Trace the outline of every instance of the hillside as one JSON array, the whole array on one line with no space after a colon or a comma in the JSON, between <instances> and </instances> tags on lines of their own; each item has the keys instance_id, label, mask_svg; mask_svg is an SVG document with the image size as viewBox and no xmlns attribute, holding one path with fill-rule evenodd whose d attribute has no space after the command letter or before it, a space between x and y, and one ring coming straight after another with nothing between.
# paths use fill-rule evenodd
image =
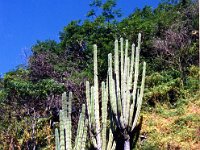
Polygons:
<instances>
[{"instance_id":1,"label":"hillside","mask_svg":"<svg viewBox=\"0 0 200 150\"><path fill-rule=\"evenodd\" d=\"M73 92L72 110L72 139L74 140L82 104L86 103L85 83L87 79L93 84L93 44L97 44L98 48L98 73L99 82L103 81L107 78L108 58L108 53L114 53L114 41L121 38L128 39L130 43L137 42L138 33L142 34L140 58L141 62L146 61L147 65L145 81L145 86L143 102L140 117L142 121L137 143L134 147L137 149L148 150L166 149L169 150L197 150L200 146L200 128L199 124L200 120L200 70L198 65L199 57L199 1L194 0L166 1L160 3L157 8L153 9L148 5L142 9L137 9L127 17L121 16L120 10L115 8L117 1L113 0L108 0L104 2L100 1L93 1L90 6L91 10L88 12L86 20L75 20L68 24L59 32L60 38L59 43L53 40L37 41L32 47L32 52L27 66L22 65L12 71L6 73L0 80L0 149L7 150L15 149L19 150L24 149L55 149L55 144L54 133L56 127L59 127L59 111L61 108L61 98L64 91ZM100 13L96 13L95 9L100 9ZM89 142L87 142L88 149L91 149ZM140 68L139 72L143 72Z\"/></svg>"}]
</instances>

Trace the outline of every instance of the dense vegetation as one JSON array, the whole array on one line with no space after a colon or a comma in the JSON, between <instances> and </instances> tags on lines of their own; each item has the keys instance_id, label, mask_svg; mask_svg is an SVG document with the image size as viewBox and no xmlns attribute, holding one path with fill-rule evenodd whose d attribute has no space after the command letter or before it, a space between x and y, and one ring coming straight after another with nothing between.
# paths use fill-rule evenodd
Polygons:
<instances>
[{"instance_id":1,"label":"dense vegetation","mask_svg":"<svg viewBox=\"0 0 200 150\"><path fill-rule=\"evenodd\" d=\"M180 138L186 134L182 131L191 133L185 129L189 123L192 130L192 134L190 140L194 143L198 143L199 127L197 124L200 120L193 113L189 114L185 114L192 102L197 110L195 113L199 114L200 105L199 98L194 96L199 94L200 76L200 71L198 66L199 50L199 24L198 1L187 0L173 1L166 1L159 4L157 8L153 9L147 5L142 9L137 9L127 17L119 19L122 15L120 10L116 9L116 0L110 0L104 1L96 0L91 3L91 10L87 13L88 19L73 21L64 27L60 34L60 41L57 42L53 40L39 41L32 47L32 53L27 66L21 67L7 73L0 80L0 149L8 149L12 147L16 149L33 149L34 147L38 149L53 149L54 145L54 130L58 123L61 95L65 91L72 91L74 96L72 103L72 117L73 129L77 129L77 119L79 114L80 108L85 101L85 83L86 79L92 82L93 74L92 52L93 50L92 45L96 43L98 47L99 81L105 80L107 73L107 54L114 51L114 39L122 37L132 41L137 41L137 36L140 31L142 35L141 59L147 61L147 70L143 110L142 114L148 118L142 130L143 134L149 134L146 140L141 140L139 147L142 149L164 149L163 143L169 143L171 139L169 138L163 142L161 138L156 139L158 132L154 132L154 128L158 123L162 124L161 116L167 117L172 116L182 116L179 118L174 118L174 124L164 129L172 128L169 132L168 136ZM174 145L166 145L170 148L185 148L183 144L178 140ZM158 120L150 119L150 114L158 115ZM179 124L184 130L179 129ZM187 137L184 142L187 142Z\"/></svg>"}]
</instances>

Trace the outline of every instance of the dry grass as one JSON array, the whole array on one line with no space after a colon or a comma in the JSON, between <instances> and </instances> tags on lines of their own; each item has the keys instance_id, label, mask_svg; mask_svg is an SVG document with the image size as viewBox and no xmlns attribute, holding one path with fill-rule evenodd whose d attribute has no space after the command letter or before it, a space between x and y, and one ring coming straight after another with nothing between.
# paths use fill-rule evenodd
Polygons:
<instances>
[{"instance_id":1,"label":"dry grass","mask_svg":"<svg viewBox=\"0 0 200 150\"><path fill-rule=\"evenodd\" d=\"M144 116L143 124L141 134L146 134L147 138L142 144L140 149L147 149L145 150L152 149L159 149L176 150L199 150L200 148L200 94L195 97L195 98L188 100L188 102L178 106L175 107L177 108L171 108L165 104L157 106L156 108L149 111L145 110L140 114Z\"/></svg>"}]
</instances>

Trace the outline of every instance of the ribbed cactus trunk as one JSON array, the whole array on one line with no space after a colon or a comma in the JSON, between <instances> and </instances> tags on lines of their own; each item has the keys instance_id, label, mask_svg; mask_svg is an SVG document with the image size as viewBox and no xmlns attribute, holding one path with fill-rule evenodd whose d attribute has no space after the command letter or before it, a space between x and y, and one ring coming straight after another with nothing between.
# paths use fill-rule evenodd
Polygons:
<instances>
[{"instance_id":1,"label":"ribbed cactus trunk","mask_svg":"<svg viewBox=\"0 0 200 150\"><path fill-rule=\"evenodd\" d=\"M122 37L120 40L121 45L120 46L120 61L119 58L119 51L118 40L115 41L115 47L114 66L114 70L112 69L113 67L113 63L112 56L111 52L108 56L108 65L109 87L109 98L112 110L114 117L115 123L116 125L124 135L124 150L130 150L130 137L129 133L131 133L135 127L139 116L143 97L145 78L146 64L144 61L143 66L142 79L140 88L138 87L139 75L139 59L141 39L141 34L139 34L138 37L138 44L136 48L135 49L135 44L132 44L131 57L129 57L129 51L128 40L125 41L125 50L124 47L124 43Z\"/></svg>"},{"instance_id":2,"label":"ribbed cactus trunk","mask_svg":"<svg viewBox=\"0 0 200 150\"><path fill-rule=\"evenodd\" d=\"M130 150L130 140L128 138L126 141L125 139L124 146L124 150Z\"/></svg>"},{"instance_id":3,"label":"ribbed cactus trunk","mask_svg":"<svg viewBox=\"0 0 200 150\"><path fill-rule=\"evenodd\" d=\"M103 149L101 148L102 144L101 140L100 127L99 106L99 96L98 89L99 91L98 80L98 71L97 67L98 69L97 56L97 47L98 46L94 45L94 65L95 63L94 68L94 102L95 116L96 132L97 148L99 150Z\"/></svg>"}]
</instances>

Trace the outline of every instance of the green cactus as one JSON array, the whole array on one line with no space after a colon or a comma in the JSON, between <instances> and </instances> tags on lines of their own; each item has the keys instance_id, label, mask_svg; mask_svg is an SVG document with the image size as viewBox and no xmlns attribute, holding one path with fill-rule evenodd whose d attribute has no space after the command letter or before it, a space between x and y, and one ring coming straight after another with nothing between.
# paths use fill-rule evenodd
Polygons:
<instances>
[{"instance_id":1,"label":"green cactus","mask_svg":"<svg viewBox=\"0 0 200 150\"><path fill-rule=\"evenodd\" d=\"M125 52L124 50L124 46L122 37L120 40L121 45L120 46L121 51L120 54L120 61L119 59L118 40L115 41L114 71L113 72L112 57L112 53L108 54L108 76L107 81L101 83L101 90L99 90L98 76L97 53L97 47L98 46L94 45L94 86L90 86L90 84L87 80L86 85L86 98L87 106L88 120L85 119L85 105L83 104L82 108L82 112L80 116L79 121L77 135L74 148L72 148L71 139L71 103L72 95L70 92L68 100L66 97L66 93L63 94L62 99L63 108L60 112L60 138L57 128L55 132L56 136L55 140L57 144L56 147L57 150L73 149L80 150L85 149L86 140L87 134L87 124L89 127L89 131L91 140L94 147L99 150L112 150L116 149L116 143L113 136L113 131L116 127L120 129L124 134L124 150L130 150L130 135L131 131L135 128L140 112L142 101L144 89L146 66L145 61L143 64L143 68L142 79L140 88L138 88L139 64L139 58L141 39L141 33L138 36L138 45L135 49L134 43L132 46L131 57L128 56L128 40L126 40L125 47ZM110 127L108 124L108 100L110 100L111 110L112 114L110 116ZM101 91L101 110L99 103L99 91Z\"/></svg>"},{"instance_id":2,"label":"green cactus","mask_svg":"<svg viewBox=\"0 0 200 150\"><path fill-rule=\"evenodd\" d=\"M109 98L112 110L114 116L116 121L115 123L118 128L124 133L127 134L123 137L125 137L124 150L130 150L130 140L129 142L130 137L129 133L135 128L139 115L141 107L144 89L145 77L146 65L145 61L143 64L143 68L142 79L140 88L138 88L139 65L139 58L141 39L141 34L139 34L138 37L138 45L135 51L135 47L134 43L132 46L131 59L128 56L128 40L126 40L125 47L125 53L124 50L124 46L122 37L120 40L121 46L121 58L119 62L118 41L117 39L115 42L115 49L114 66L114 70L113 72L112 65L112 56L111 52L108 56L108 61L109 95L110 93ZM133 80L133 72L134 74L134 83ZM136 50L136 55L135 53Z\"/></svg>"},{"instance_id":3,"label":"green cactus","mask_svg":"<svg viewBox=\"0 0 200 150\"><path fill-rule=\"evenodd\" d=\"M59 137L59 133L57 127L55 130L55 142L56 148L54 149L59 150L60 150L60 144L59 140L60 142Z\"/></svg>"},{"instance_id":4,"label":"green cactus","mask_svg":"<svg viewBox=\"0 0 200 150\"><path fill-rule=\"evenodd\" d=\"M116 144L113 138L113 135L111 129L109 130L107 130L108 125L107 124L107 120L108 113L107 115L108 95L108 84L107 84L104 82L101 83L101 97L102 106L100 111L99 100L99 94L98 75L97 56L97 47L98 46L94 45L94 86L91 86L90 88L90 84L87 80L86 85L86 98L88 115L89 127L89 131L92 142L94 147L99 150L109 150L113 149L114 150L116 146ZM107 138L107 134L109 134L108 140Z\"/></svg>"},{"instance_id":5,"label":"green cactus","mask_svg":"<svg viewBox=\"0 0 200 150\"><path fill-rule=\"evenodd\" d=\"M72 92L69 93L69 97L66 96L66 92L65 91L62 95L62 110L60 110L60 116L59 114L60 124L60 135L57 128L56 130L55 128L55 136L56 150L83 150L85 149L87 133L87 129L88 123L87 119L85 119L85 106L83 103L82 107L82 111L79 118L77 135L76 137L74 146L72 146L72 134L71 129L72 131L71 118L71 112L72 106L71 108L72 102Z\"/></svg>"}]
</instances>

